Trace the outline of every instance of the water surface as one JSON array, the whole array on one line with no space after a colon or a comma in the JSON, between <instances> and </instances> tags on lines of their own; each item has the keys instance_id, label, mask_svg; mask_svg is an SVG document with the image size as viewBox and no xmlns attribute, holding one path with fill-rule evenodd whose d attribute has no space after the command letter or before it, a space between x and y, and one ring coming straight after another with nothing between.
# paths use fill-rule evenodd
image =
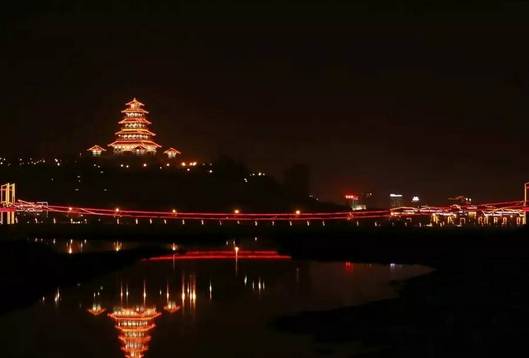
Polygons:
<instances>
[{"instance_id":1,"label":"water surface","mask_svg":"<svg viewBox=\"0 0 529 358\"><path fill-rule=\"evenodd\" d=\"M288 356L318 357L325 348L306 337L277 331L271 323L278 317L307 310L322 310L365 303L386 298L394 297L397 293L392 281L398 281L429 272L428 268L418 266L359 264L345 262L329 263L293 260L270 250L242 247L236 252L233 247L195 250L183 256L178 254L151 260L145 260L125 269L70 288L58 288L52 295L45 297L30 307L0 316L0 335L3 341L3 357L124 357L128 354L139 357L208 356L250 356L255 357ZM346 356L346 352L354 351L354 347L339 347L326 356ZM70 251L67 243L55 244L64 252L80 252L78 241ZM121 250L125 246L112 243L110 249ZM138 322L144 322L143 328L134 326Z\"/></svg>"}]
</instances>

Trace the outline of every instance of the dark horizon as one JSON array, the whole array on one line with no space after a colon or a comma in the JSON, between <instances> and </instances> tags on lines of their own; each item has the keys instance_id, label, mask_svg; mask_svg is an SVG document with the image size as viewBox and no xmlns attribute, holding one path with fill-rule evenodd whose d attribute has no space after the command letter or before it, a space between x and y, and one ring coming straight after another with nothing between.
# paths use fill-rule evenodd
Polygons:
<instances>
[{"instance_id":1,"label":"dark horizon","mask_svg":"<svg viewBox=\"0 0 529 358\"><path fill-rule=\"evenodd\" d=\"M15 7L8 16L2 37L6 54L0 61L4 64L3 131L8 134L0 146L1 155L59 155L80 153L94 144L106 145L112 141L123 104L135 96L147 105L159 143L177 148L186 155L208 161L225 154L280 178L283 170L296 163L306 163L311 169L314 195L339 202L346 192L372 191L383 196L393 190L410 196L416 194L428 202L446 202L446 197L465 193L477 201L515 200L522 197L522 182L529 180L527 152L523 145L529 130L529 51L526 45L529 29L525 20L529 7L501 2L479 5L480 11L472 12L474 4L461 9L455 2L429 8L414 2L388 9L358 4L353 6L336 2L320 8L316 2L288 6L280 2L252 2L243 6L233 2L213 4L180 1L177 5L113 2L109 5L54 1L53 5L30 8Z\"/></svg>"}]
</instances>

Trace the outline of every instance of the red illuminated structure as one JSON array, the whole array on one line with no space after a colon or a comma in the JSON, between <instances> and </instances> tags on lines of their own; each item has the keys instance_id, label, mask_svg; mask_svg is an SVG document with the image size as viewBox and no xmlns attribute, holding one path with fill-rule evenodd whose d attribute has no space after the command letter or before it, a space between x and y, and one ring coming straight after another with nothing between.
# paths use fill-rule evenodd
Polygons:
<instances>
[{"instance_id":1,"label":"red illuminated structure","mask_svg":"<svg viewBox=\"0 0 529 358\"><path fill-rule=\"evenodd\" d=\"M203 250L199 251L189 251L180 255L169 255L149 258L148 261L182 261L213 260L234 260L232 259L257 261L261 260L265 261L270 260L270 261L291 260L290 256L279 254L277 251L267 250L249 251L243 250Z\"/></svg>"},{"instance_id":2,"label":"red illuminated structure","mask_svg":"<svg viewBox=\"0 0 529 358\"><path fill-rule=\"evenodd\" d=\"M156 154L157 149L162 147L152 139L157 135L147 128L152 123L145 118L148 113L143 107L145 105L134 98L134 99L126 104L127 108L122 111L124 115L123 119L119 122L121 129L116 133L117 139L108 145L113 148L114 154L131 153L139 155L150 154Z\"/></svg>"},{"instance_id":3,"label":"red illuminated structure","mask_svg":"<svg viewBox=\"0 0 529 358\"><path fill-rule=\"evenodd\" d=\"M155 326L154 320L161 315L155 308L147 308L140 306L133 309L132 308L118 307L109 315L116 323L116 327L120 332L119 338L122 343L122 349L125 353L125 358L141 358L147 350L151 337L149 333Z\"/></svg>"}]
</instances>

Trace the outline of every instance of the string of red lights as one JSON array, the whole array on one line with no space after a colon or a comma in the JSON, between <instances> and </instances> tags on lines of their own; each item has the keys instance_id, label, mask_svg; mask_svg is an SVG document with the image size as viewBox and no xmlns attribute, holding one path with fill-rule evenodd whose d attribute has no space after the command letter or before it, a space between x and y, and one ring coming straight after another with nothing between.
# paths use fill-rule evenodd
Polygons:
<instances>
[{"instance_id":1,"label":"string of red lights","mask_svg":"<svg viewBox=\"0 0 529 358\"><path fill-rule=\"evenodd\" d=\"M331 212L302 212L298 210L292 213L244 213L239 210L230 213L224 212L179 212L175 210L165 211L125 210L118 208L113 209L103 208L90 208L59 205L47 205L43 209L49 212L71 215L123 218L178 220L205 220L228 221L296 221L325 220L347 220L387 218L393 216L413 216L430 215L434 213L447 213L456 210L516 210L529 211L522 201L508 201L502 202L478 204L465 207L453 206L413 208L399 208L383 210L374 210ZM29 202L21 202L28 206Z\"/></svg>"}]
</instances>

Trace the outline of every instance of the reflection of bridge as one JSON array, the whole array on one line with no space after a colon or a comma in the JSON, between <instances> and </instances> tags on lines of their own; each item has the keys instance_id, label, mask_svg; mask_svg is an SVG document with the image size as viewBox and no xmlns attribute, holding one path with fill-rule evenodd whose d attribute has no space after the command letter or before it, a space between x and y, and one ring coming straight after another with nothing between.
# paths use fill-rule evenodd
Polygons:
<instances>
[{"instance_id":1,"label":"reflection of bridge","mask_svg":"<svg viewBox=\"0 0 529 358\"><path fill-rule=\"evenodd\" d=\"M282 255L273 250L241 250L237 247L233 250L210 250L188 251L183 254L175 255L177 254L149 258L148 261L188 261L229 260L240 260L263 261L274 261L289 260L292 258L287 255Z\"/></svg>"},{"instance_id":2,"label":"reflection of bridge","mask_svg":"<svg viewBox=\"0 0 529 358\"><path fill-rule=\"evenodd\" d=\"M108 218L117 223L138 223L146 220L151 224L155 221L166 224L170 221L179 222L185 226L186 221L215 222L220 225L224 222L233 222L239 224L243 222L252 223L256 226L261 222L269 222L273 226L277 222L287 222L291 225L295 222L306 222L307 226L313 221L319 222L323 225L328 221L351 221L358 224L362 221L368 220L373 221L375 226L385 221L400 222L406 225L464 225L468 224L487 225L521 225L526 223L525 217L529 209L527 205L527 192L529 188L529 183L525 183L525 200L471 205L432 206L412 207L403 207L384 210L368 210L354 211L305 213L298 210L290 213L244 213L237 209L230 213L192 212L130 210L116 208L112 209L80 207L48 204L47 202L29 202L21 200L14 202L14 183L12 193L6 194L8 201L4 200L3 193L1 210L14 218L7 223L15 223L14 212L32 215L37 215L41 213L62 215L68 218L70 222L81 223L81 217L87 223L86 217Z\"/></svg>"}]
</instances>

